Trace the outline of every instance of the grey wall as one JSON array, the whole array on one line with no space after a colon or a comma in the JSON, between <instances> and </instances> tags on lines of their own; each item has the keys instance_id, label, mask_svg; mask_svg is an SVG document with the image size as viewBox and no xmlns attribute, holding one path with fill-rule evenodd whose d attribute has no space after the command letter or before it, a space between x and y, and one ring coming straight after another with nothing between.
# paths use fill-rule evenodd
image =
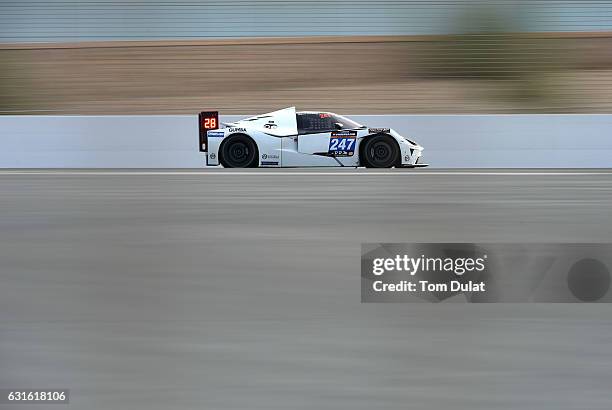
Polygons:
<instances>
[{"instance_id":1,"label":"grey wall","mask_svg":"<svg viewBox=\"0 0 612 410\"><path fill-rule=\"evenodd\" d=\"M425 161L436 167L502 167L506 168L523 167L612 167L612 115L393 115L389 116L350 116L359 122L375 127L391 127L406 136L414 138L425 147ZM198 168L204 166L204 157L198 151L197 116L0 116L0 168L86 168L90 167L117 168ZM221 121L235 121L241 116L222 116Z\"/></svg>"},{"instance_id":2,"label":"grey wall","mask_svg":"<svg viewBox=\"0 0 612 410\"><path fill-rule=\"evenodd\" d=\"M591 31L612 29L612 2L598 0L570 1L544 0L493 1L451 0L382 0L378 1L364 0L251 0L205 1L153 0L149 1L87 0L16 0L12 1L0 0L0 42L107 40L136 39L168 39L270 36L432 34L456 32L456 18L472 3L495 5L517 24L515 30L542 31Z\"/></svg>"}]
</instances>

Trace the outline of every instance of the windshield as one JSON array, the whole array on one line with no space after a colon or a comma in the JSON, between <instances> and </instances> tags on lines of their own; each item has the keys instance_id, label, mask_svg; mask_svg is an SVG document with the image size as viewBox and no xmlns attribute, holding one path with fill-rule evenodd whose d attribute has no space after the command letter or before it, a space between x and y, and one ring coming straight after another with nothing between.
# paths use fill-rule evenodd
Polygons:
<instances>
[{"instance_id":1,"label":"windshield","mask_svg":"<svg viewBox=\"0 0 612 410\"><path fill-rule=\"evenodd\" d=\"M344 130L364 128L363 126L345 117L339 115L328 113L299 112L297 115L297 125L299 134L317 133L326 132L337 130Z\"/></svg>"},{"instance_id":2,"label":"windshield","mask_svg":"<svg viewBox=\"0 0 612 410\"><path fill-rule=\"evenodd\" d=\"M364 128L364 126L355 122L352 120L337 114L332 114L333 120L334 123L338 123L342 124L342 129L353 129Z\"/></svg>"}]
</instances>

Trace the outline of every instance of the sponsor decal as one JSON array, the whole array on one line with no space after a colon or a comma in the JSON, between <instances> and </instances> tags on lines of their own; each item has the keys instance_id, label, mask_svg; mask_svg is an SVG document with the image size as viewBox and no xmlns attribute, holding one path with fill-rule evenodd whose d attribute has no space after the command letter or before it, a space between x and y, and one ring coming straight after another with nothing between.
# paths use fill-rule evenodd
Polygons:
<instances>
[{"instance_id":1,"label":"sponsor decal","mask_svg":"<svg viewBox=\"0 0 612 410\"><path fill-rule=\"evenodd\" d=\"M211 138L215 138L224 137L224 132L214 131L216 132L210 131L207 134L208 137Z\"/></svg>"},{"instance_id":2,"label":"sponsor decal","mask_svg":"<svg viewBox=\"0 0 612 410\"><path fill-rule=\"evenodd\" d=\"M229 128L229 130L227 130L231 133L244 132L246 132L246 130L245 128L241 128L235 127L237 128Z\"/></svg>"},{"instance_id":3,"label":"sponsor decal","mask_svg":"<svg viewBox=\"0 0 612 410\"><path fill-rule=\"evenodd\" d=\"M265 123L264 128L269 129L276 129L278 126L275 124L266 124Z\"/></svg>"},{"instance_id":4,"label":"sponsor decal","mask_svg":"<svg viewBox=\"0 0 612 410\"><path fill-rule=\"evenodd\" d=\"M209 153L209 158L213 160L216 159L216 155L215 153L211 153L210 155Z\"/></svg>"},{"instance_id":5,"label":"sponsor decal","mask_svg":"<svg viewBox=\"0 0 612 410\"><path fill-rule=\"evenodd\" d=\"M261 155L262 160L271 159L279 159L279 155L275 154L265 154L265 153Z\"/></svg>"},{"instance_id":6,"label":"sponsor decal","mask_svg":"<svg viewBox=\"0 0 612 410\"><path fill-rule=\"evenodd\" d=\"M406 155L404 159L406 160L404 161L409 161L410 160L410 156L408 155Z\"/></svg>"},{"instance_id":7,"label":"sponsor decal","mask_svg":"<svg viewBox=\"0 0 612 410\"><path fill-rule=\"evenodd\" d=\"M344 131L332 131L331 136L334 137L355 137L357 136L357 132L356 131L346 130Z\"/></svg>"},{"instance_id":8,"label":"sponsor decal","mask_svg":"<svg viewBox=\"0 0 612 410\"><path fill-rule=\"evenodd\" d=\"M369 133L386 133L390 132L390 128L369 128Z\"/></svg>"},{"instance_id":9,"label":"sponsor decal","mask_svg":"<svg viewBox=\"0 0 612 410\"><path fill-rule=\"evenodd\" d=\"M277 161L262 161L261 164L263 166L275 166L279 164L279 162Z\"/></svg>"},{"instance_id":10,"label":"sponsor decal","mask_svg":"<svg viewBox=\"0 0 612 410\"><path fill-rule=\"evenodd\" d=\"M331 134L328 152L329 155L339 157L349 157L354 155L357 133L356 131L335 131L331 133Z\"/></svg>"}]
</instances>

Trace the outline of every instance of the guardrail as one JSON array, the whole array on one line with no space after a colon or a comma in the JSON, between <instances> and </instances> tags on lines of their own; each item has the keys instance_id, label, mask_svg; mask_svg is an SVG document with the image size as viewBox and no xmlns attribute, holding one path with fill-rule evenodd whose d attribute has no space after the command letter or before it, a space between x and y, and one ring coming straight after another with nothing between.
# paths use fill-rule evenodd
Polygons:
<instances>
[{"instance_id":1,"label":"guardrail","mask_svg":"<svg viewBox=\"0 0 612 410\"><path fill-rule=\"evenodd\" d=\"M612 115L362 115L349 116L372 127L389 127L417 141L425 147L424 159L435 168L612 168ZM198 150L197 116L188 115L171 116L0 116L0 133L2 144L0 152L0 168L199 168L205 166L205 158ZM222 116L221 121L234 121L244 116Z\"/></svg>"}]
</instances>

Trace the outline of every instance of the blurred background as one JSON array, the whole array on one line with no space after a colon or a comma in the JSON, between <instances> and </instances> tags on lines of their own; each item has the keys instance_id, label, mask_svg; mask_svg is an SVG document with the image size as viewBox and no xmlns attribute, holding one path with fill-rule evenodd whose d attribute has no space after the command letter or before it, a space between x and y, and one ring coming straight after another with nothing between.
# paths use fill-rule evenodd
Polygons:
<instances>
[{"instance_id":1,"label":"blurred background","mask_svg":"<svg viewBox=\"0 0 612 410\"><path fill-rule=\"evenodd\" d=\"M379 1L313 0L146 1L90 0L0 1L0 112L4 114L70 114L193 113L203 109L217 109L226 114L249 114L295 105L303 109L325 109L352 114L401 113L609 113L612 109L612 1L552 1L385 0Z\"/></svg>"}]
</instances>

